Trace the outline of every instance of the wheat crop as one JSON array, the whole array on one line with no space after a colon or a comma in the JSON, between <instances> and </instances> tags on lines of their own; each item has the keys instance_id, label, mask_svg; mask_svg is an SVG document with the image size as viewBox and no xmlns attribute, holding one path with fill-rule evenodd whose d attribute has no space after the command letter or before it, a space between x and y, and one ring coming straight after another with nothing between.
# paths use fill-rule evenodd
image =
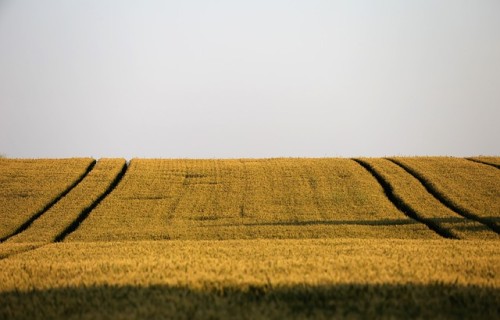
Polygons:
<instances>
[{"instance_id":1,"label":"wheat crop","mask_svg":"<svg viewBox=\"0 0 500 320\"><path fill-rule=\"evenodd\" d=\"M476 161L487 164L492 165L498 168L500 167L500 157L494 157L482 156L480 157L474 157L470 158L471 160Z\"/></svg>"},{"instance_id":2,"label":"wheat crop","mask_svg":"<svg viewBox=\"0 0 500 320\"><path fill-rule=\"evenodd\" d=\"M436 225L440 228L449 231L454 235L462 239L500 239L499 235L491 230L486 226L476 221L465 218L444 205L439 200L432 196L418 180L399 166L388 160L377 158L362 159L374 168L393 188L395 193L415 211L418 215Z\"/></svg>"},{"instance_id":3,"label":"wheat crop","mask_svg":"<svg viewBox=\"0 0 500 320\"><path fill-rule=\"evenodd\" d=\"M30 252L23 253L0 261L0 318L66 318L70 315L80 318L110 317L115 318L336 318L494 318L498 316L500 260L497 241L321 239L305 239L289 240L268 239L262 240L96 242L51 244Z\"/></svg>"},{"instance_id":4,"label":"wheat crop","mask_svg":"<svg viewBox=\"0 0 500 320\"><path fill-rule=\"evenodd\" d=\"M1 219L0 228L0 239L4 239L16 232L16 230L38 213L42 211L55 199L56 199L81 178L92 164L94 160L89 158L74 158L71 159L0 159L0 215Z\"/></svg>"},{"instance_id":5,"label":"wheat crop","mask_svg":"<svg viewBox=\"0 0 500 320\"><path fill-rule=\"evenodd\" d=\"M9 239L8 242L52 242L62 233L88 208L109 188L125 164L125 159L100 159L87 177L65 196L46 212L37 219L24 231Z\"/></svg>"},{"instance_id":6,"label":"wheat crop","mask_svg":"<svg viewBox=\"0 0 500 320\"><path fill-rule=\"evenodd\" d=\"M156 160L134 159L120 184L89 216L75 232L69 235L68 240L73 241L156 239L233 239L256 238L355 237L428 238L439 237L423 225L407 217L388 200L382 188L371 174L354 161L347 159L290 159L236 160Z\"/></svg>"},{"instance_id":7,"label":"wheat crop","mask_svg":"<svg viewBox=\"0 0 500 320\"><path fill-rule=\"evenodd\" d=\"M476 218L498 232L498 221L500 218L500 171L493 167L477 163L460 158L430 157L418 157L414 158L394 158L394 160L404 166L423 181L428 186L428 190L434 190L437 196L456 210L464 215Z\"/></svg>"}]
</instances>

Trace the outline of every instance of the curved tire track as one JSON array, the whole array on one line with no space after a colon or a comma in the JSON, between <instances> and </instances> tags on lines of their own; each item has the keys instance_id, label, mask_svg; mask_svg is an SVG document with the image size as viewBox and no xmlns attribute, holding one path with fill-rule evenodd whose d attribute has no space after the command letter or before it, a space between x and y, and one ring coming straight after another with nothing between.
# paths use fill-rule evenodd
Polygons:
<instances>
[{"instance_id":1,"label":"curved tire track","mask_svg":"<svg viewBox=\"0 0 500 320\"><path fill-rule=\"evenodd\" d=\"M360 159L352 159L368 171L379 183L382 187L388 199L402 212L408 217L421 223L426 225L430 229L435 232L442 237L452 239L460 239L449 230L443 227L431 220L422 217L409 205L400 197L394 193L394 190L391 184L387 181L368 163Z\"/></svg>"},{"instance_id":2,"label":"curved tire track","mask_svg":"<svg viewBox=\"0 0 500 320\"><path fill-rule=\"evenodd\" d=\"M31 252L39 249L46 246L51 243L45 243L43 244L35 245L32 247L28 247L25 249L13 252L13 253L8 254L0 255L0 261L12 257L28 252Z\"/></svg>"},{"instance_id":3,"label":"curved tire track","mask_svg":"<svg viewBox=\"0 0 500 320\"><path fill-rule=\"evenodd\" d=\"M464 158L467 160L477 163L493 167L497 169L500 169L500 165L488 162L482 161L478 159L472 158Z\"/></svg>"},{"instance_id":4,"label":"curved tire track","mask_svg":"<svg viewBox=\"0 0 500 320\"><path fill-rule=\"evenodd\" d=\"M60 242L64 240L68 235L76 230L84 220L88 217L92 210L98 206L100 202L106 198L118 185L122 179L126 172L128 167L127 163L125 163L122 168L108 188L89 206L82 211L74 221L55 238L54 242Z\"/></svg>"},{"instance_id":5,"label":"curved tire track","mask_svg":"<svg viewBox=\"0 0 500 320\"><path fill-rule=\"evenodd\" d=\"M35 221L40 217L52 207L60 200L64 197L80 183L92 170L96 164L97 160L93 160L91 164L89 165L84 173L66 189L57 196L40 210L31 217L20 226L11 234L0 239L0 242L3 242L16 235L24 231Z\"/></svg>"},{"instance_id":6,"label":"curved tire track","mask_svg":"<svg viewBox=\"0 0 500 320\"><path fill-rule=\"evenodd\" d=\"M500 228L495 222L485 218L481 217L458 205L457 205L452 201L447 198L444 194L439 191L421 174L415 170L397 160L390 158L385 158L394 163L402 168L421 182L421 183L430 194L432 195L444 205L458 214L465 218L481 223L498 234L500 234Z\"/></svg>"}]
</instances>

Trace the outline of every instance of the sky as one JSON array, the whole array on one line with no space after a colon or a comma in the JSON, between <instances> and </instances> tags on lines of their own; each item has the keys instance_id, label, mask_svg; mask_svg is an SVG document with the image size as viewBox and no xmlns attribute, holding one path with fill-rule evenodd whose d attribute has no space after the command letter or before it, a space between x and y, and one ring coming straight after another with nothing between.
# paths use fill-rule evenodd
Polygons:
<instances>
[{"instance_id":1,"label":"sky","mask_svg":"<svg viewBox=\"0 0 500 320\"><path fill-rule=\"evenodd\" d=\"M121 0L0 0L0 155L22 158L100 157L199 158L331 157L443 155L453 156L500 155L500 0L421 0L417 1L365 0L258 0L248 1L226 0L141 1Z\"/></svg>"}]
</instances>

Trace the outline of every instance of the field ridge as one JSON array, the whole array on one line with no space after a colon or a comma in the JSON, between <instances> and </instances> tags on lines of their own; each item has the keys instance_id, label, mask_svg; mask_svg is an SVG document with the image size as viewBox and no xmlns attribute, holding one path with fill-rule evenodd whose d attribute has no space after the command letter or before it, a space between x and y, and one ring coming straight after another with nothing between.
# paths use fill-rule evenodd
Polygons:
<instances>
[{"instance_id":1,"label":"field ridge","mask_svg":"<svg viewBox=\"0 0 500 320\"><path fill-rule=\"evenodd\" d=\"M454 239L458 239L460 238L450 230L441 226L433 221L424 217L420 215L403 199L394 192L394 189L390 182L385 179L372 165L367 162L360 159L352 159L355 161L366 169L371 174L372 174L382 187L388 199L404 214L410 218L419 222L426 225L430 229L435 232L439 235L445 238Z\"/></svg>"},{"instance_id":2,"label":"field ridge","mask_svg":"<svg viewBox=\"0 0 500 320\"><path fill-rule=\"evenodd\" d=\"M385 158L394 163L402 168L422 183L426 190L447 207L462 216L468 219L476 221L485 225L492 230L498 234L500 234L500 228L495 222L490 220L486 218L481 217L473 213L459 205L454 203L454 201L450 200L447 196L435 188L429 180L423 175L417 171L405 164L398 160L391 158Z\"/></svg>"},{"instance_id":3,"label":"field ridge","mask_svg":"<svg viewBox=\"0 0 500 320\"><path fill-rule=\"evenodd\" d=\"M101 201L103 200L115 189L122 179L126 172L128 167L127 162L125 162L122 167L121 171L117 175L109 186L91 205L82 210L82 211L74 221L65 229L61 233L55 237L54 242L60 242L64 240L67 236L78 228L83 221L87 218L94 208L98 206Z\"/></svg>"},{"instance_id":4,"label":"field ridge","mask_svg":"<svg viewBox=\"0 0 500 320\"><path fill-rule=\"evenodd\" d=\"M97 163L98 162L94 159L88 166L84 173L77 179L67 188L58 195L48 203L40 210L33 215L16 229L15 231L8 235L0 239L0 243L5 241L14 236L26 230L29 226L46 212L65 196L87 177Z\"/></svg>"}]
</instances>

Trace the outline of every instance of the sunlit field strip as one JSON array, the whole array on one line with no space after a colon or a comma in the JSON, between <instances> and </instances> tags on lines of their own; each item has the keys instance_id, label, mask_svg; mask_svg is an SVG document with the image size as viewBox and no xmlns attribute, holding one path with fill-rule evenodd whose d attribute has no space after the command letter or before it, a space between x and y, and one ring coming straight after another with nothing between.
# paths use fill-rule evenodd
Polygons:
<instances>
[{"instance_id":1,"label":"sunlit field strip","mask_svg":"<svg viewBox=\"0 0 500 320\"><path fill-rule=\"evenodd\" d=\"M92 205L110 186L125 164L125 159L101 159L83 181L78 184L74 189L58 202L49 210L33 222L31 226L23 232L9 239L7 242L52 242L60 234L73 223L84 210Z\"/></svg>"},{"instance_id":2,"label":"sunlit field strip","mask_svg":"<svg viewBox=\"0 0 500 320\"><path fill-rule=\"evenodd\" d=\"M422 225L407 217L390 202L374 177L359 164L349 159L298 159L180 160L134 159L120 184L89 216L76 231L67 237L67 241L162 239L228 239L253 238L352 237L434 238L439 237Z\"/></svg>"},{"instance_id":3,"label":"sunlit field strip","mask_svg":"<svg viewBox=\"0 0 500 320\"><path fill-rule=\"evenodd\" d=\"M86 173L87 169L91 166L94 160L89 158L75 158L71 159L0 159L0 215L1 219L0 228L0 239L10 236L22 225L64 192Z\"/></svg>"},{"instance_id":4,"label":"sunlit field strip","mask_svg":"<svg viewBox=\"0 0 500 320\"><path fill-rule=\"evenodd\" d=\"M176 316L187 317L212 315L216 318L229 317L228 311L246 312L242 317L302 317L306 316L407 317L427 318L431 316L493 318L498 315L498 303L500 296L500 258L497 241L415 240L310 239L294 240L260 240L192 241L80 242L50 244L36 250L16 255L0 261L0 318L57 318L69 313L90 319L97 314L108 314L114 317L136 317L143 318Z\"/></svg>"},{"instance_id":5,"label":"sunlit field strip","mask_svg":"<svg viewBox=\"0 0 500 320\"><path fill-rule=\"evenodd\" d=\"M500 171L493 167L473 162L462 158L428 157L417 157L413 158L394 158L394 160L414 171L426 181L432 188L436 190L440 197L457 207L458 211L464 211L465 214L469 213L477 217L497 230L499 230L500 210Z\"/></svg>"},{"instance_id":6,"label":"sunlit field strip","mask_svg":"<svg viewBox=\"0 0 500 320\"><path fill-rule=\"evenodd\" d=\"M395 193L404 201L420 216L431 221L440 227L450 231L461 239L500 239L499 235L491 230L486 226L476 221L465 218L448 208L431 195L419 181L399 166L388 160L377 158L366 158L362 160L370 164L393 188Z\"/></svg>"}]
</instances>

